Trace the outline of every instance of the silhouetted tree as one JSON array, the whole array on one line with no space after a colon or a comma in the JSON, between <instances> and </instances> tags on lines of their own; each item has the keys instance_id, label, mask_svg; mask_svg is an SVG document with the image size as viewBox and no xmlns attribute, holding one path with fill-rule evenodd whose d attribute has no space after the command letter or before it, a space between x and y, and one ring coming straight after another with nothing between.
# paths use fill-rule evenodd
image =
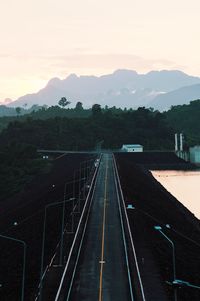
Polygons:
<instances>
[{"instance_id":1,"label":"silhouetted tree","mask_svg":"<svg viewBox=\"0 0 200 301\"><path fill-rule=\"evenodd\" d=\"M70 104L71 102L66 99L66 97L62 97L59 101L59 103L58 101L59 106L63 107L63 108Z\"/></svg>"},{"instance_id":2,"label":"silhouetted tree","mask_svg":"<svg viewBox=\"0 0 200 301\"><path fill-rule=\"evenodd\" d=\"M83 106L82 102L77 102L75 107L75 111L76 110L78 111L83 110Z\"/></svg>"},{"instance_id":3,"label":"silhouetted tree","mask_svg":"<svg viewBox=\"0 0 200 301\"><path fill-rule=\"evenodd\" d=\"M15 109L18 116L19 116L21 112L21 108L20 107L16 107L16 109Z\"/></svg>"},{"instance_id":4,"label":"silhouetted tree","mask_svg":"<svg viewBox=\"0 0 200 301\"><path fill-rule=\"evenodd\" d=\"M94 104L92 107L92 114L93 116L97 116L101 115L102 111L101 109L101 105L97 104Z\"/></svg>"}]
</instances>

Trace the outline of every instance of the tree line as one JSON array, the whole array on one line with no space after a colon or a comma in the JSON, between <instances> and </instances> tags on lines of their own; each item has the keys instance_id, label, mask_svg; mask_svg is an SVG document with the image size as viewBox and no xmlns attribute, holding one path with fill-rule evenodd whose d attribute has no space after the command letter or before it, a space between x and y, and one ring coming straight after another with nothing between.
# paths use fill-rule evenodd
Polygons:
<instances>
[{"instance_id":1,"label":"tree line","mask_svg":"<svg viewBox=\"0 0 200 301\"><path fill-rule=\"evenodd\" d=\"M44 148L74 150L94 150L98 141L103 141L103 148L116 149L121 148L122 144L129 143L142 143L146 149L170 149L173 145L173 129L167 124L165 115L158 112L154 112L143 107L139 108L135 111L131 110L126 111L113 108L101 109L101 105L95 104L91 109L87 117L79 117L73 118L62 116L62 108L60 117L50 118L37 118L32 114L22 120L15 120L9 123L8 127L2 131L0 138L3 145L8 141L15 141L19 143L26 143L38 148ZM58 110L54 107L49 110L51 111ZM45 115L45 111L40 113ZM46 110L47 117L49 112Z\"/></svg>"},{"instance_id":2,"label":"tree line","mask_svg":"<svg viewBox=\"0 0 200 301\"><path fill-rule=\"evenodd\" d=\"M187 105L173 107L168 111L163 113L142 107L136 110L130 109L122 109L114 107L110 108L107 106L103 108L98 104L94 104L91 109L84 109L81 103L72 109L55 106L48 108L42 108L24 116L0 118L0 126L2 118L5 123L0 134L0 189L1 197L9 195L19 190L37 174L43 171L47 168L47 163L38 156L37 149L59 149L76 151L85 150L95 150L100 147L112 150L120 150L123 144L142 144L145 150L174 150L174 132L183 132L187 140L188 146L200 143L200 100L196 100Z\"/></svg>"}]
</instances>

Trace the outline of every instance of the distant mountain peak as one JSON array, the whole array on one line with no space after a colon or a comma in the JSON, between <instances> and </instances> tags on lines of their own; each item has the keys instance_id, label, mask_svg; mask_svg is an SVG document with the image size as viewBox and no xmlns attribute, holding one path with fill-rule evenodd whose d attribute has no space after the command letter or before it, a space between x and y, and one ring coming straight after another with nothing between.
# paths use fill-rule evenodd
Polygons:
<instances>
[{"instance_id":1,"label":"distant mountain peak","mask_svg":"<svg viewBox=\"0 0 200 301\"><path fill-rule=\"evenodd\" d=\"M152 70L148 72L148 74L155 73L178 73L187 74L182 71L178 70L173 70L163 69L161 70Z\"/></svg>"},{"instance_id":2,"label":"distant mountain peak","mask_svg":"<svg viewBox=\"0 0 200 301\"><path fill-rule=\"evenodd\" d=\"M100 76L88 75L77 76L75 73L71 74L64 79L60 79L57 77L51 79L45 87L36 93L28 94L11 103L10 106L22 106L26 102L29 107L35 104L42 105L55 105L61 97L66 97L71 102L71 106L74 106L79 100L83 103L85 107L91 107L92 104L97 103L105 107L105 105L132 108L136 108L140 106L150 107L154 99L156 100L155 106L158 108L158 102L167 98L168 93L184 87L200 84L200 78L188 75L181 71L177 70L171 70L151 71L145 74L138 74L135 70L119 69L110 74ZM197 89L193 86L186 96L190 101L192 97L198 93ZM169 106L167 102L163 101L160 105L160 108ZM176 103L176 98L171 98L172 102ZM186 101L184 96L183 98L183 103ZM192 93L194 89L196 94Z\"/></svg>"},{"instance_id":3,"label":"distant mountain peak","mask_svg":"<svg viewBox=\"0 0 200 301\"><path fill-rule=\"evenodd\" d=\"M59 83L60 85L61 80L57 77L50 79L47 84L48 87L48 85L57 86Z\"/></svg>"},{"instance_id":4,"label":"distant mountain peak","mask_svg":"<svg viewBox=\"0 0 200 301\"><path fill-rule=\"evenodd\" d=\"M73 80L79 78L75 73L70 74L67 78L66 76L66 79L71 80Z\"/></svg>"},{"instance_id":5,"label":"distant mountain peak","mask_svg":"<svg viewBox=\"0 0 200 301\"><path fill-rule=\"evenodd\" d=\"M138 74L135 70L123 69L118 69L114 71L113 74L114 75L123 75L127 74L134 75L138 75Z\"/></svg>"},{"instance_id":6,"label":"distant mountain peak","mask_svg":"<svg viewBox=\"0 0 200 301\"><path fill-rule=\"evenodd\" d=\"M156 96L150 104L152 108L153 107L161 111L167 110L172 106L176 105L189 104L191 100L195 100L200 98L200 83L196 84L182 87L178 89L171 91L167 93Z\"/></svg>"}]
</instances>

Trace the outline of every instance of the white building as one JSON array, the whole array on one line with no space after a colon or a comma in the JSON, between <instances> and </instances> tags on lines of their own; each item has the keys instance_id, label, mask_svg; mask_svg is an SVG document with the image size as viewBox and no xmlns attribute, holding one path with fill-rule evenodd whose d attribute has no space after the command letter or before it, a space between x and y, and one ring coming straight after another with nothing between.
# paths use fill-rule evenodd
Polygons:
<instances>
[{"instance_id":1,"label":"white building","mask_svg":"<svg viewBox=\"0 0 200 301\"><path fill-rule=\"evenodd\" d=\"M138 144L125 144L123 145L121 150L124 152L143 152L143 146Z\"/></svg>"},{"instance_id":2,"label":"white building","mask_svg":"<svg viewBox=\"0 0 200 301\"><path fill-rule=\"evenodd\" d=\"M193 163L200 163L200 146L198 145L199 146L190 147L189 151L190 153L190 162Z\"/></svg>"}]
</instances>

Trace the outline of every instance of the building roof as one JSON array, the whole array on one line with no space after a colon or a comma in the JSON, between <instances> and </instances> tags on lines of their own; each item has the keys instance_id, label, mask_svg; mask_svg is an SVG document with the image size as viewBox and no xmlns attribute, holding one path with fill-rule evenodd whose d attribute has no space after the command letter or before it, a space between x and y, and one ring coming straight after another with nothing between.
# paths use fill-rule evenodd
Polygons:
<instances>
[{"instance_id":1,"label":"building roof","mask_svg":"<svg viewBox=\"0 0 200 301\"><path fill-rule=\"evenodd\" d=\"M200 145L195 145L197 146L190 147L190 150L195 151L200 151Z\"/></svg>"},{"instance_id":2,"label":"building roof","mask_svg":"<svg viewBox=\"0 0 200 301\"><path fill-rule=\"evenodd\" d=\"M122 148L123 147L132 148L142 148L143 146L139 144L123 144Z\"/></svg>"}]
</instances>

